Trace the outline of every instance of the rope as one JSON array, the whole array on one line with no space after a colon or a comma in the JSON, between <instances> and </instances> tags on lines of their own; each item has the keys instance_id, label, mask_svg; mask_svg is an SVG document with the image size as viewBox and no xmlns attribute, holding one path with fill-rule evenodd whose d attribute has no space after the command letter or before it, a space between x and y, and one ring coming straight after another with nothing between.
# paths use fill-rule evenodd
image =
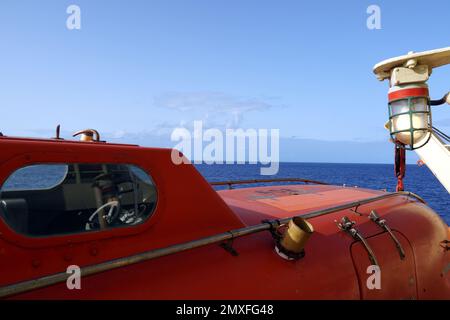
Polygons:
<instances>
[{"instance_id":1,"label":"rope","mask_svg":"<svg viewBox=\"0 0 450 320\"><path fill-rule=\"evenodd\" d=\"M406 151L402 143L396 141L395 148L395 174L397 178L397 183L396 190L397 192L402 191L404 191L404 187L403 178L405 177L406 167Z\"/></svg>"}]
</instances>

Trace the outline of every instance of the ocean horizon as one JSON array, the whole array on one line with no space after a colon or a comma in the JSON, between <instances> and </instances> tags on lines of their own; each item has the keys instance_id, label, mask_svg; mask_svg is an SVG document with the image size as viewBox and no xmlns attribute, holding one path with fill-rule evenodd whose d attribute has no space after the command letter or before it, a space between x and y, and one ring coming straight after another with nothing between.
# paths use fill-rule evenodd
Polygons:
<instances>
[{"instance_id":1,"label":"ocean horizon","mask_svg":"<svg viewBox=\"0 0 450 320\"><path fill-rule=\"evenodd\" d=\"M194 164L207 181L213 182L231 180L286 178L302 178L320 181L335 185L345 185L349 187L357 187L380 190L395 191L397 180L395 176L393 164L353 163L330 163L308 162L279 162L279 170L276 175L266 176L260 174L261 164ZM420 166L409 164L406 168L406 174L404 180L405 190L412 192L422 197L433 210L440 215L445 222L450 226L450 195L426 166ZM260 185L271 185L274 183L264 183ZM245 185L240 185L235 188L247 187Z\"/></svg>"}]
</instances>

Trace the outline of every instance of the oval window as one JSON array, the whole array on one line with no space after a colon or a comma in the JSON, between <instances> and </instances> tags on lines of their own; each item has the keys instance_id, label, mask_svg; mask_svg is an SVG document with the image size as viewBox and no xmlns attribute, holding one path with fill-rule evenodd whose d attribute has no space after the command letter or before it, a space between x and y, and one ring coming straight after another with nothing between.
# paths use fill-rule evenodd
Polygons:
<instances>
[{"instance_id":1,"label":"oval window","mask_svg":"<svg viewBox=\"0 0 450 320\"><path fill-rule=\"evenodd\" d=\"M136 166L124 164L81 164L44 164L28 166L17 170L7 179L0 190L0 216L14 231L33 236L41 236L85 232L141 224L150 217L156 206L157 194L155 186L150 176L144 171Z\"/></svg>"}]
</instances>

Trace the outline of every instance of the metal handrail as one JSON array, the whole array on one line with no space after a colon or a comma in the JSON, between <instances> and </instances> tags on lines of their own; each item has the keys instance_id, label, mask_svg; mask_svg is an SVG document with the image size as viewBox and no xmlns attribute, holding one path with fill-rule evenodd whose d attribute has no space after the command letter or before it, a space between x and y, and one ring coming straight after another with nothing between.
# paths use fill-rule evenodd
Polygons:
<instances>
[{"instance_id":1,"label":"metal handrail","mask_svg":"<svg viewBox=\"0 0 450 320\"><path fill-rule=\"evenodd\" d=\"M327 183L319 181L300 178L276 178L274 179L262 179L240 180L221 181L217 182L211 182L209 183L213 186L218 186L227 185L229 189L232 189L232 185L249 184L267 183L276 182L302 182L308 184L308 183L313 184L326 185L330 185Z\"/></svg>"},{"instance_id":2,"label":"metal handrail","mask_svg":"<svg viewBox=\"0 0 450 320\"><path fill-rule=\"evenodd\" d=\"M158 249L155 249L134 255L120 258L81 268L81 276L87 276L150 260L153 259L209 245L264 231L270 231L288 222L296 216L286 218L264 221L260 224L233 230L207 237ZM61 272L39 278L1 287L0 288L0 297L4 297L13 295L61 283L66 282L69 275L65 272ZM388 193L378 196L324 209L313 211L309 213L298 216L303 218L308 219L342 210L348 209L395 196L406 196L413 197L422 202L424 202L421 198L410 192L397 192L393 193Z\"/></svg>"}]
</instances>

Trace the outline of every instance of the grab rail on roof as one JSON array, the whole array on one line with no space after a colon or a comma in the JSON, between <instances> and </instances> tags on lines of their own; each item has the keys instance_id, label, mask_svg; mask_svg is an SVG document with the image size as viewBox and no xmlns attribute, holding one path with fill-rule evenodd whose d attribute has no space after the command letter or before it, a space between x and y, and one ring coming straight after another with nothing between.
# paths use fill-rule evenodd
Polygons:
<instances>
[{"instance_id":1,"label":"grab rail on roof","mask_svg":"<svg viewBox=\"0 0 450 320\"><path fill-rule=\"evenodd\" d=\"M329 185L328 183L323 182L319 181L300 178L275 178L273 179L262 179L240 180L221 181L217 182L211 182L209 183L213 186L218 186L227 185L229 189L233 189L232 187L233 185L252 184L264 183L279 182L302 182L308 184Z\"/></svg>"}]
</instances>

